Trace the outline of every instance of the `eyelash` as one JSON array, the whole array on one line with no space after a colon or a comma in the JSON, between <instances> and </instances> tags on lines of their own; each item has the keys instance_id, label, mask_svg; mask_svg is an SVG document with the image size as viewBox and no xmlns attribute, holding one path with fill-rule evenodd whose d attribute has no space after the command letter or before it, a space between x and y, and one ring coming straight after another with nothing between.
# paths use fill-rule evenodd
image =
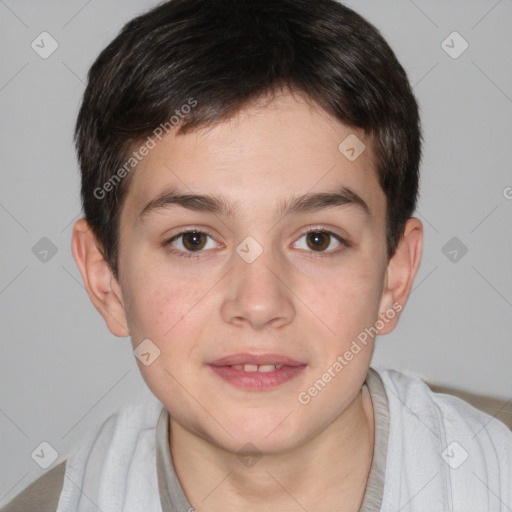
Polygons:
<instances>
[{"instance_id":1,"label":"eyelash","mask_svg":"<svg viewBox=\"0 0 512 512\"><path fill-rule=\"evenodd\" d=\"M329 235L337 240L342 246L338 248L330 251L322 251L318 252L314 251L306 251L312 253L312 257L326 257L335 256L344 249L351 247L350 243L335 233L322 226L317 226L302 233L297 240L310 233L320 233ZM194 252L186 252L172 248L172 242L189 233L204 234L213 239L215 238L207 231L192 228L179 233L163 243L164 246L168 247L170 253L182 258L197 258L201 257L202 250Z\"/></svg>"}]
</instances>

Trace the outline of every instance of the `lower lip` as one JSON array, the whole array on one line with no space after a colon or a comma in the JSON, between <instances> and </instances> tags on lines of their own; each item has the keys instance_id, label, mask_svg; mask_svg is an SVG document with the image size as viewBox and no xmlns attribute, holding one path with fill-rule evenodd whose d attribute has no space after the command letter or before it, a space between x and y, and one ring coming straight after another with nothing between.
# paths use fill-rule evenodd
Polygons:
<instances>
[{"instance_id":1,"label":"lower lip","mask_svg":"<svg viewBox=\"0 0 512 512\"><path fill-rule=\"evenodd\" d=\"M235 369L230 366L220 366L208 365L219 377L240 388L247 390L264 390L274 388L294 378L305 369L306 364L297 366L287 366L268 372L247 372Z\"/></svg>"}]
</instances>

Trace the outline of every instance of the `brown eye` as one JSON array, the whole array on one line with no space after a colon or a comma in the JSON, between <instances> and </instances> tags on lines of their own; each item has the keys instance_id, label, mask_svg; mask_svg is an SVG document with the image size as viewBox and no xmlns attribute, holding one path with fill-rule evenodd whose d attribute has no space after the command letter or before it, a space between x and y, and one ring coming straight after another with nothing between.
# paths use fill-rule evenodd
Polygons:
<instances>
[{"instance_id":1,"label":"brown eye","mask_svg":"<svg viewBox=\"0 0 512 512\"><path fill-rule=\"evenodd\" d=\"M168 246L171 253L181 257L199 257L209 249L215 248L215 242L212 236L205 232L193 230L182 232L165 242L164 241L164 246Z\"/></svg>"},{"instance_id":2,"label":"brown eye","mask_svg":"<svg viewBox=\"0 0 512 512\"><path fill-rule=\"evenodd\" d=\"M318 256L333 256L337 254L342 250L350 246L345 240L333 232L323 229L317 228L306 232L295 242L294 247L304 250L304 251L317 253Z\"/></svg>"},{"instance_id":3,"label":"brown eye","mask_svg":"<svg viewBox=\"0 0 512 512\"><path fill-rule=\"evenodd\" d=\"M329 233L323 232L309 232L306 238L308 247L314 250L324 251L330 245L331 237Z\"/></svg>"},{"instance_id":4,"label":"brown eye","mask_svg":"<svg viewBox=\"0 0 512 512\"><path fill-rule=\"evenodd\" d=\"M183 238L183 245L186 250L193 251L199 250L203 249L205 245L207 240L206 241L207 236L205 233L195 232L188 232L181 235Z\"/></svg>"}]
</instances>

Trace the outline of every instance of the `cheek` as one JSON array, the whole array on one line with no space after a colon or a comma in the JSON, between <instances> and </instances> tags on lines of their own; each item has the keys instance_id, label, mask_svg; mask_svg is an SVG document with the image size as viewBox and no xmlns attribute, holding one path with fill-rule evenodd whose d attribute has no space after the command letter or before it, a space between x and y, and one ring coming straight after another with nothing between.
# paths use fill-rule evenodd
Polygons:
<instances>
[{"instance_id":1,"label":"cheek","mask_svg":"<svg viewBox=\"0 0 512 512\"><path fill-rule=\"evenodd\" d=\"M136 298L133 302L130 314L132 344L134 349L145 339L149 339L159 349L159 356L148 366L138 363L143 378L160 400L166 400L165 392L177 397L181 392L173 376L183 383L187 382L187 376L183 374L184 362L195 364L201 361L201 354L198 350L198 339L200 339L200 327L205 321L198 317L201 313L200 290L183 280L169 279L165 280L150 278L138 282L144 283L135 292Z\"/></svg>"},{"instance_id":2,"label":"cheek","mask_svg":"<svg viewBox=\"0 0 512 512\"><path fill-rule=\"evenodd\" d=\"M197 337L197 333L205 319L199 317L204 314L204 309L208 302L209 296L208 292L213 284L206 279L197 279L173 275L167 271L160 271L156 265L148 265L131 274L133 278L128 286L130 298L130 306L127 310L127 316L133 341L135 345L145 338L149 338L164 351L172 348L179 350L175 340L186 339L190 344Z\"/></svg>"},{"instance_id":3,"label":"cheek","mask_svg":"<svg viewBox=\"0 0 512 512\"><path fill-rule=\"evenodd\" d=\"M378 316L378 310L381 291L381 284L374 265L359 265L347 266L317 281L313 288L310 281L309 286L305 286L303 294L309 298L305 301L324 323L328 327L331 334L335 333L336 338L346 340L356 335L367 327L374 324Z\"/></svg>"}]
</instances>

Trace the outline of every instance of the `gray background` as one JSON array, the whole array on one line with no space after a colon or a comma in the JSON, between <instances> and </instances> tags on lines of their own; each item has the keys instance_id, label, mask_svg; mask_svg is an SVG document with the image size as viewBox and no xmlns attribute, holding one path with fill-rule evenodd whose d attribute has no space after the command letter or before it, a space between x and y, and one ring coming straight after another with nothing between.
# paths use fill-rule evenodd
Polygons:
<instances>
[{"instance_id":1,"label":"gray background","mask_svg":"<svg viewBox=\"0 0 512 512\"><path fill-rule=\"evenodd\" d=\"M1 147L0 227L1 231L0 306L2 337L0 368L0 505L6 502L44 472L30 455L45 440L59 453L58 463L77 440L128 401L149 393L136 365L129 339L113 337L88 299L70 251L71 223L80 216L79 174L72 144L72 132L89 65L127 20L156 3L147 0L33 1L0 0L1 65L0 69ZM410 299L396 331L378 339L374 364L410 371L430 381L502 398L504 403L512 398L512 221L512 59L512 1L355 0L346 3L373 22L386 37L406 69L421 106L425 139L419 207L416 214L425 225L423 260ZM43 60L30 46L43 30L49 32L60 46L51 56ZM58 251L41 262L32 249L45 236ZM456 30L470 45L456 60L447 54L462 49L460 38L445 38ZM468 251L462 256L462 243Z\"/></svg>"}]
</instances>

